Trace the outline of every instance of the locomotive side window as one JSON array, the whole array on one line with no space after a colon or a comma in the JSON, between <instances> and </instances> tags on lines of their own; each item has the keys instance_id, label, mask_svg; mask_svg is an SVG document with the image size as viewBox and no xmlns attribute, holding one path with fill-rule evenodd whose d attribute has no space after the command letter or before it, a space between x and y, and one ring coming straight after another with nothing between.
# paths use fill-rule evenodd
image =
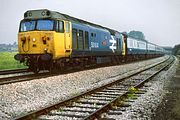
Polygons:
<instances>
[{"instance_id":1,"label":"locomotive side window","mask_svg":"<svg viewBox=\"0 0 180 120\"><path fill-rule=\"evenodd\" d=\"M106 36L105 34L104 39L107 40L107 35Z\"/></svg>"},{"instance_id":2,"label":"locomotive side window","mask_svg":"<svg viewBox=\"0 0 180 120\"><path fill-rule=\"evenodd\" d=\"M77 49L78 47L78 42L77 37L78 39L77 33L77 29L72 29L72 37L73 45L73 49Z\"/></svg>"},{"instance_id":3,"label":"locomotive side window","mask_svg":"<svg viewBox=\"0 0 180 120\"><path fill-rule=\"evenodd\" d=\"M87 31L85 31L85 44L84 48L87 49L88 49L89 45L88 43L89 39L89 35Z\"/></svg>"},{"instance_id":4,"label":"locomotive side window","mask_svg":"<svg viewBox=\"0 0 180 120\"><path fill-rule=\"evenodd\" d=\"M84 40L83 31L81 30L79 30L79 38L78 45L79 49L84 49Z\"/></svg>"},{"instance_id":5,"label":"locomotive side window","mask_svg":"<svg viewBox=\"0 0 180 120\"><path fill-rule=\"evenodd\" d=\"M119 40L120 42L119 38L116 38L116 49L119 50Z\"/></svg>"},{"instance_id":6,"label":"locomotive side window","mask_svg":"<svg viewBox=\"0 0 180 120\"><path fill-rule=\"evenodd\" d=\"M93 37L93 33L91 33L91 37Z\"/></svg>"},{"instance_id":7,"label":"locomotive side window","mask_svg":"<svg viewBox=\"0 0 180 120\"><path fill-rule=\"evenodd\" d=\"M69 22L66 22L66 32L69 33L70 29L70 27Z\"/></svg>"}]
</instances>

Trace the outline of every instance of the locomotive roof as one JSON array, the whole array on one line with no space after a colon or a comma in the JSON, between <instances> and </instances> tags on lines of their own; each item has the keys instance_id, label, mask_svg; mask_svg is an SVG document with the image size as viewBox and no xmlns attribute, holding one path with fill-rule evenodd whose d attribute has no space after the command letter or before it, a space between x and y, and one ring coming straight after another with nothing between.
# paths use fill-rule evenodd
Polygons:
<instances>
[{"instance_id":1,"label":"locomotive roof","mask_svg":"<svg viewBox=\"0 0 180 120\"><path fill-rule=\"evenodd\" d=\"M70 16L66 14L60 13L55 11L51 11L47 9L41 9L39 10L29 10L24 13L24 19L44 19L48 18L57 19L67 20L78 23L85 24L96 27L109 30L110 33L114 35L116 34L114 33L118 33L118 31L105 27L104 27L100 25L89 22L81 19Z\"/></svg>"}]
</instances>

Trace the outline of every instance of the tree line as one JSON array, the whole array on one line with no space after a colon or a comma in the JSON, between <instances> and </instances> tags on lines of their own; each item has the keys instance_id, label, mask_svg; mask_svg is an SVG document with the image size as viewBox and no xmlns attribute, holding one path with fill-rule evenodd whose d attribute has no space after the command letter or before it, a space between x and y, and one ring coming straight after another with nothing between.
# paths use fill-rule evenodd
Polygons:
<instances>
[{"instance_id":1,"label":"tree line","mask_svg":"<svg viewBox=\"0 0 180 120\"><path fill-rule=\"evenodd\" d=\"M172 50L172 54L175 55L180 55L180 44L177 45L176 44Z\"/></svg>"}]
</instances>

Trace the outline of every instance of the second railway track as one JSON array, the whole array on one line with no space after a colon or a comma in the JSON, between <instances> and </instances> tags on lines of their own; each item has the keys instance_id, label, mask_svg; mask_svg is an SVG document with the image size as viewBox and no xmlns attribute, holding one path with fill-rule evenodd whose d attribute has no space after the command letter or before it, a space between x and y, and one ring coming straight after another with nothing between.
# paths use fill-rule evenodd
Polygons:
<instances>
[{"instance_id":1,"label":"second railway track","mask_svg":"<svg viewBox=\"0 0 180 120\"><path fill-rule=\"evenodd\" d=\"M25 81L36 79L41 78L45 78L53 75L48 74L50 73L48 72L44 72L42 73L37 74L31 73L25 74L14 76L0 78L0 85L13 83Z\"/></svg>"},{"instance_id":2,"label":"second railway track","mask_svg":"<svg viewBox=\"0 0 180 120\"><path fill-rule=\"evenodd\" d=\"M95 66L90 66L82 69L77 67L77 69L74 69L73 67L69 69L65 70L63 70L60 72L57 71L56 73L51 73L47 71L43 71L43 70L39 73L38 74L34 74L33 72L28 71L28 69L23 69L7 70L1 70L0 73L0 85L8 84L13 83L26 81L36 79L44 78L58 75L63 74L67 74L79 71L92 69L100 67L103 67L102 66L97 66L99 65ZM129 62L132 63L136 61L131 61L133 62ZM104 67L106 66L105 64Z\"/></svg>"},{"instance_id":3,"label":"second railway track","mask_svg":"<svg viewBox=\"0 0 180 120\"><path fill-rule=\"evenodd\" d=\"M79 71L80 69L80 71L84 70L93 69L97 67L98 69L98 66L90 66L92 67L88 67L83 69L82 68L74 69L71 68L66 70L62 70L61 72L56 71L55 73L50 73L50 72L45 70L44 72L43 70L37 74L35 74L32 72L28 71L28 69L22 69L6 70L0 70L0 85L8 84L13 83L27 81L35 79L44 78L52 76L54 76L62 74L67 74Z\"/></svg>"},{"instance_id":4,"label":"second railway track","mask_svg":"<svg viewBox=\"0 0 180 120\"><path fill-rule=\"evenodd\" d=\"M19 73L28 72L28 69L15 69L13 70L0 70L0 75L14 74Z\"/></svg>"},{"instance_id":5,"label":"second railway track","mask_svg":"<svg viewBox=\"0 0 180 120\"><path fill-rule=\"evenodd\" d=\"M155 76L162 71L166 69L169 65L173 63L174 59L173 57L172 57L167 60L140 71L132 74L127 77L122 78L124 79L117 80L108 84L102 86L86 92L76 96L64 101L41 109L16 118L14 119L21 120L28 120L37 119L41 120L52 119L83 119L87 120L92 119L98 119L102 118L103 113L105 113L112 109L116 106L121 106L124 100L127 99L129 93L131 88L133 89L137 89L141 88L144 84L146 82L153 78ZM119 114L115 112L113 113L110 114Z\"/></svg>"}]
</instances>

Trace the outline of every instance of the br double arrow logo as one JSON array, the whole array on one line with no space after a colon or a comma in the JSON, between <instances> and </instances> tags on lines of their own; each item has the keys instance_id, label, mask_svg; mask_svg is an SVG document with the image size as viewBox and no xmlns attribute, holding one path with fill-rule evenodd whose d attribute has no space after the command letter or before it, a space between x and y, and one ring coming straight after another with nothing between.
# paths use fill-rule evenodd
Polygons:
<instances>
[{"instance_id":1,"label":"br double arrow logo","mask_svg":"<svg viewBox=\"0 0 180 120\"><path fill-rule=\"evenodd\" d=\"M112 35L111 38L109 41L111 44L112 42L112 45L108 47L111 49L112 49L113 53L116 51L114 51L116 48L116 41Z\"/></svg>"}]
</instances>

